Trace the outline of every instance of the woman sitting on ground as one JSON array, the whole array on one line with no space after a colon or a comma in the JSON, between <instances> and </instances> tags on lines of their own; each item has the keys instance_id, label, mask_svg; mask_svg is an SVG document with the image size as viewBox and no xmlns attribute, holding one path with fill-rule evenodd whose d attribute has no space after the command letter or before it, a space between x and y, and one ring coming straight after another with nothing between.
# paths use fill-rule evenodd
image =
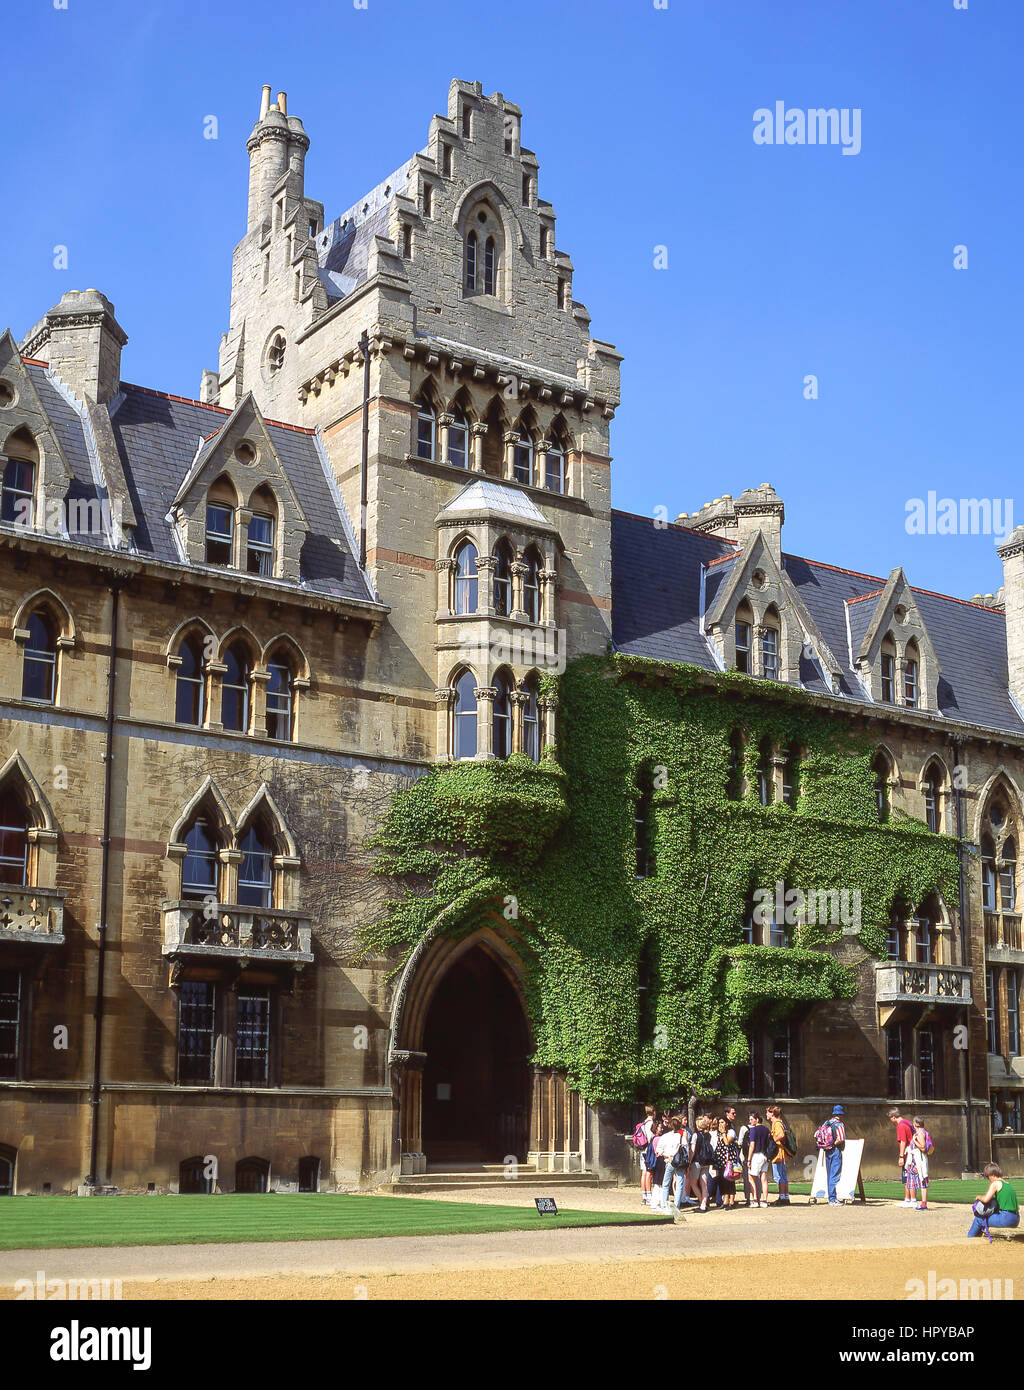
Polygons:
<instances>
[{"instance_id":1,"label":"woman sitting on ground","mask_svg":"<svg viewBox=\"0 0 1024 1390\"><path fill-rule=\"evenodd\" d=\"M988 1227L1007 1228L1017 1227L1020 1221L1017 1194L1011 1184L1003 1178L1000 1166L994 1163L990 1163L984 1167L984 1175L990 1179L990 1184L986 1192L978 1200L986 1205L995 1204L995 1212L987 1218ZM986 1219L976 1215L967 1236L974 1237L985 1234Z\"/></svg>"}]
</instances>

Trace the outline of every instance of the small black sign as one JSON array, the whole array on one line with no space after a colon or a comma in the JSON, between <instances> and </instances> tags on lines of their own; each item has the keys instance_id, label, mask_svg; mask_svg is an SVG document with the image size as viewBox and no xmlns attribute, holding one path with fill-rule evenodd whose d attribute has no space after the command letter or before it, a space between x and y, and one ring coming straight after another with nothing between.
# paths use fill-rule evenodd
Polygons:
<instances>
[{"instance_id":1,"label":"small black sign","mask_svg":"<svg viewBox=\"0 0 1024 1390\"><path fill-rule=\"evenodd\" d=\"M558 1215L558 1210L555 1199L551 1197L534 1198L539 1215L549 1214Z\"/></svg>"}]
</instances>

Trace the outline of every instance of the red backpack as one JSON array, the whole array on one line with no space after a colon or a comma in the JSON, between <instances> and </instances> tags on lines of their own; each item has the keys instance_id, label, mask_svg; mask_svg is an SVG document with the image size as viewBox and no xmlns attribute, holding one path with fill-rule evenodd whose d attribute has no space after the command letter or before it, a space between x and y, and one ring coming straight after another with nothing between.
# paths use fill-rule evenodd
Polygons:
<instances>
[{"instance_id":1,"label":"red backpack","mask_svg":"<svg viewBox=\"0 0 1024 1390\"><path fill-rule=\"evenodd\" d=\"M645 1121L641 1121L635 1128L632 1138L632 1144L639 1149L645 1149L649 1143L650 1139L645 1132L644 1127Z\"/></svg>"},{"instance_id":2,"label":"red backpack","mask_svg":"<svg viewBox=\"0 0 1024 1390\"><path fill-rule=\"evenodd\" d=\"M815 1132L814 1139L817 1148L824 1150L830 1150L836 1146L836 1134L832 1121L828 1120L822 1123Z\"/></svg>"}]
</instances>

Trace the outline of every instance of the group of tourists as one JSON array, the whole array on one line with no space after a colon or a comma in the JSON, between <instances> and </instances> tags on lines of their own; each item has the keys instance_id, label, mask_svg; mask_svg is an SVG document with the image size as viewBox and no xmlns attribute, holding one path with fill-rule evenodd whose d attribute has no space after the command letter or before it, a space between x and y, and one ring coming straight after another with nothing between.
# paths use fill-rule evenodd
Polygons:
<instances>
[{"instance_id":1,"label":"group of tourists","mask_svg":"<svg viewBox=\"0 0 1024 1390\"><path fill-rule=\"evenodd\" d=\"M691 1127L688 1115L660 1113L654 1105L645 1106L645 1119L637 1126L632 1141L641 1152L641 1202L653 1210L668 1210L673 1201L676 1211L688 1207L704 1213L710 1209L735 1210L739 1187L747 1207L789 1206L790 1200L786 1160L796 1155L796 1141L778 1105L768 1106L764 1119L759 1111L752 1109L745 1124L739 1124L735 1105L726 1105L721 1116L701 1114ZM778 1195L773 1202L769 1201L769 1179L777 1183Z\"/></svg>"},{"instance_id":2,"label":"group of tourists","mask_svg":"<svg viewBox=\"0 0 1024 1390\"><path fill-rule=\"evenodd\" d=\"M778 1103L749 1111L746 1123L739 1123L736 1105L726 1102L721 1115L703 1113L692 1122L688 1113L666 1113L649 1104L632 1137L641 1159L641 1202L652 1210L693 1209L703 1213L710 1209L735 1210L740 1192L746 1207L789 1207L790 1201L787 1161L797 1156L796 1139ZM900 1205L919 1211L928 1211L929 1163L935 1145L922 1117L905 1118L897 1106L888 1115L896 1130L899 1172L905 1195ZM989 1227L1015 1228L1020 1222L1017 1194L996 1163L989 1163L983 1170L990 1186L973 1204L969 1236L990 1235ZM823 1158L825 1180L822 1194L831 1205L839 1205L838 1190L846 1142L844 1108L836 1103L830 1116L815 1130L814 1143ZM777 1186L777 1197L769 1202L769 1183Z\"/></svg>"}]
</instances>

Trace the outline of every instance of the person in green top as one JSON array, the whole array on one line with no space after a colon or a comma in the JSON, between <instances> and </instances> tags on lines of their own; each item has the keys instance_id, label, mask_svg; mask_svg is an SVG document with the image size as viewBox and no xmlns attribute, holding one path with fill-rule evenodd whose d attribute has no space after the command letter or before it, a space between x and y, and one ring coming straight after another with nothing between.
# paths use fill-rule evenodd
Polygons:
<instances>
[{"instance_id":1,"label":"person in green top","mask_svg":"<svg viewBox=\"0 0 1024 1390\"><path fill-rule=\"evenodd\" d=\"M987 1205L994 1203L996 1211L986 1219L989 1227L1017 1227L1020 1221L1017 1194L1011 1184L1003 1179L1001 1169L998 1164L990 1163L984 1169L984 1175L990 1179L990 1184L986 1192L978 1200ZM967 1237L979 1236L985 1233L985 1221L976 1215Z\"/></svg>"}]
</instances>

